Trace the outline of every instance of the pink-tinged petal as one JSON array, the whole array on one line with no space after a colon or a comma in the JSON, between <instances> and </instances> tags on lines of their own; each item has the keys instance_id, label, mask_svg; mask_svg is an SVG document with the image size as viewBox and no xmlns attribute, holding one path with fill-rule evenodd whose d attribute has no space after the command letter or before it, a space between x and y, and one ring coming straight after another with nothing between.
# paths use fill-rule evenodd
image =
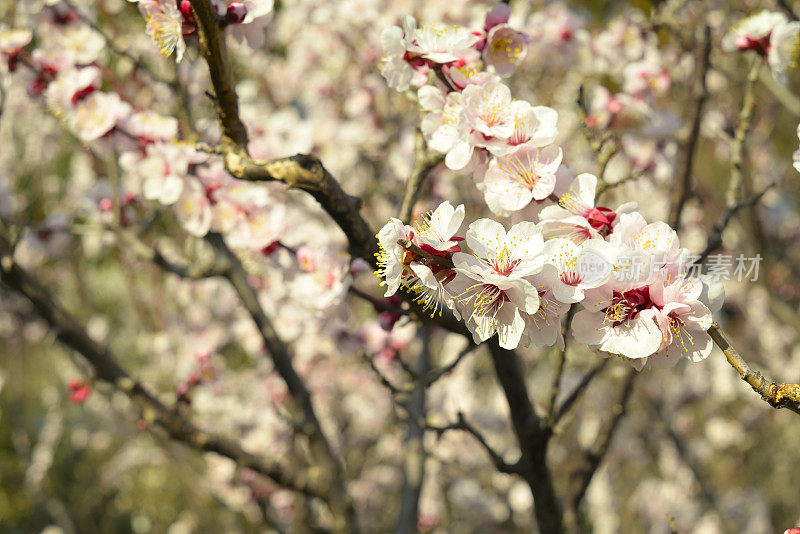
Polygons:
<instances>
[{"instance_id":1,"label":"pink-tinged petal","mask_svg":"<svg viewBox=\"0 0 800 534\"><path fill-rule=\"evenodd\" d=\"M544 174L539 177L531 192L532 195L535 200L543 200L552 194L556 184L556 178L554 174Z\"/></svg>"},{"instance_id":2,"label":"pink-tinged petal","mask_svg":"<svg viewBox=\"0 0 800 534\"><path fill-rule=\"evenodd\" d=\"M584 309L577 312L574 317L571 325L571 329L574 339L580 343L595 346L600 345L606 339L608 332L604 324L604 314L600 312L594 312Z\"/></svg>"},{"instance_id":3,"label":"pink-tinged petal","mask_svg":"<svg viewBox=\"0 0 800 534\"><path fill-rule=\"evenodd\" d=\"M470 224L469 228L466 234L466 241L468 246L473 252L477 256L481 258L487 258L500 248L500 244L504 242L506 237L506 231L502 224L494 220L484 218L477 220Z\"/></svg>"},{"instance_id":4,"label":"pink-tinged petal","mask_svg":"<svg viewBox=\"0 0 800 534\"><path fill-rule=\"evenodd\" d=\"M509 350L517 349L525 329L525 323L518 311L507 304L502 307L508 307L513 309L514 316L510 323L507 323L498 321L496 328L498 333L499 345L503 348Z\"/></svg>"},{"instance_id":5,"label":"pink-tinged petal","mask_svg":"<svg viewBox=\"0 0 800 534\"><path fill-rule=\"evenodd\" d=\"M461 140L456 142L448 152L445 158L445 163L448 168L455 171L461 170L467 166L472 158L473 152L473 147L466 141Z\"/></svg>"}]
</instances>

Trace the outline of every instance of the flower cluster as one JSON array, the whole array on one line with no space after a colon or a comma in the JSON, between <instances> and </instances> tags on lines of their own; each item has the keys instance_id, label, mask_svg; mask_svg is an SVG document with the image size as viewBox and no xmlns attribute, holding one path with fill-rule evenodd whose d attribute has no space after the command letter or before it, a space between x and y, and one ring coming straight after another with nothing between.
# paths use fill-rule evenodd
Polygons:
<instances>
[{"instance_id":1,"label":"flower cluster","mask_svg":"<svg viewBox=\"0 0 800 534\"><path fill-rule=\"evenodd\" d=\"M558 112L512 98L510 89L500 79L509 66L486 50L498 32L509 32L507 7L501 6L489 12L483 34L457 27L425 26L421 29L407 16L403 29L392 27L383 33L384 57L382 71L390 86L401 90L414 85L423 114L421 129L430 148L445 154L445 165L452 170L471 170L490 210L497 216L508 216L527 207L523 218L538 217L538 222L524 220L507 229L498 221L483 218L472 222L461 236L464 208L445 201L416 228L393 218L379 231L379 274L387 288L385 297L393 296L401 287L412 293L414 300L435 313L446 307L467 324L477 344L497 334L501 347L512 349L522 344L563 346L562 319L571 306L581 304L570 324L575 339L603 352L628 358L635 367L671 365L683 357L696 362L709 354L712 344L706 331L712 323L710 307L719 303L721 290L716 284L686 277L688 250L680 248L676 232L662 221L648 224L633 202L612 209L595 204L597 178L589 173L574 177L562 164L562 149L556 145ZM645 105L670 87L670 78L657 57L647 54L644 50L621 69L623 91L633 105ZM525 38L503 33L506 45L524 50ZM609 92L605 107L617 114L622 106ZM488 71L479 71L481 46Z\"/></svg>"},{"instance_id":2,"label":"flower cluster","mask_svg":"<svg viewBox=\"0 0 800 534\"><path fill-rule=\"evenodd\" d=\"M711 310L721 303L720 286L698 279L687 278L683 260L689 252L680 248L676 232L663 222L647 223L630 203L615 211L594 205L595 176L584 174L578 176L555 206L541 212L538 223L523 220L507 230L499 221L483 218L472 222L460 237L465 208L444 202L418 226L405 225L393 218L378 234L380 247L378 275L384 279L387 298L403 287L425 308L440 313L443 306L465 321L477 344L497 334L502 347L512 349L520 345L563 346L561 319L572 305L582 304L571 323L574 338L600 351L628 358L635 367L672 365L682 358L698 362L709 355L712 345L706 330L711 326ZM632 264L640 266L630 277L611 276Z\"/></svg>"}]
</instances>

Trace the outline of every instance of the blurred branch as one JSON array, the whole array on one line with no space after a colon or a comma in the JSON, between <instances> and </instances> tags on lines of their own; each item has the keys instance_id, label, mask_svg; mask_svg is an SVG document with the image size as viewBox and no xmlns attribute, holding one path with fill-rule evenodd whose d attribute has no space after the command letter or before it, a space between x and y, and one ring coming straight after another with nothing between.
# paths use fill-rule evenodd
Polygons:
<instances>
[{"instance_id":1,"label":"blurred branch","mask_svg":"<svg viewBox=\"0 0 800 534\"><path fill-rule=\"evenodd\" d=\"M326 466L330 479L323 485L330 487L332 511L334 511L337 530L353 529L355 524L354 509L346 491L342 465L324 433L311 401L311 395L302 379L296 372L288 346L281 340L273 324L262 308L256 292L249 283L247 271L219 234L209 233L206 238L219 254L229 262L230 267L224 274L236 291L243 305L249 313L260 333L275 368L286 384L290 395L303 420L302 432L308 436L311 448L315 458Z\"/></svg>"},{"instance_id":2,"label":"blurred branch","mask_svg":"<svg viewBox=\"0 0 800 534\"><path fill-rule=\"evenodd\" d=\"M394 384L375 364L374 357L362 351L360 353L363 360L367 362L372 370L374 372L382 386L383 386L393 395L401 397L406 397L411 391L413 389L406 384L399 386Z\"/></svg>"},{"instance_id":3,"label":"blurred branch","mask_svg":"<svg viewBox=\"0 0 800 534\"><path fill-rule=\"evenodd\" d=\"M774 181L756 195L746 199L741 200L727 207L713 227L708 237L705 249L700 253L698 258L694 263L704 262L708 255L723 245L722 235L733 216L736 212L745 207L755 206L769 189L776 185Z\"/></svg>"},{"instance_id":4,"label":"blurred branch","mask_svg":"<svg viewBox=\"0 0 800 534\"><path fill-rule=\"evenodd\" d=\"M800 117L800 99L786 86L776 81L771 71L767 69L762 69L759 74L759 78L761 82L777 99L788 111L797 117Z\"/></svg>"},{"instance_id":5,"label":"blurred branch","mask_svg":"<svg viewBox=\"0 0 800 534\"><path fill-rule=\"evenodd\" d=\"M552 426L557 425L562 418L568 413L570 409L586 390L594 378L599 374L609 361L609 359L602 359L590 370L582 377L578 384L574 387L555 411L555 413L552 417Z\"/></svg>"},{"instance_id":6,"label":"blurred branch","mask_svg":"<svg viewBox=\"0 0 800 534\"><path fill-rule=\"evenodd\" d=\"M116 45L115 41L92 19L70 0L62 0L62 2L74 12L81 21L102 37L108 50L117 55L125 58L131 61L135 69L145 72L152 80L166 85L173 86L174 81L165 78L155 73L143 62L141 58L134 55Z\"/></svg>"},{"instance_id":7,"label":"blurred branch","mask_svg":"<svg viewBox=\"0 0 800 534\"><path fill-rule=\"evenodd\" d=\"M408 180L402 204L400 211L399 218L403 223L408 224L412 218L413 209L423 183L432 170L445 159L442 154L428 150L425 140L421 132L418 129L415 133L414 160L414 167Z\"/></svg>"},{"instance_id":8,"label":"blurred branch","mask_svg":"<svg viewBox=\"0 0 800 534\"><path fill-rule=\"evenodd\" d=\"M792 7L788 0L776 0L777 5L782 8L785 12L790 18L792 20L798 20L798 16Z\"/></svg>"},{"instance_id":9,"label":"blurred branch","mask_svg":"<svg viewBox=\"0 0 800 534\"><path fill-rule=\"evenodd\" d=\"M400 508L394 530L394 534L416 533L419 510L419 503L425 471L425 465L426 455L423 442L424 434L424 422L426 418L426 384L418 380L415 384L406 405L408 412L408 426L403 448L404 459L403 470L403 482L400 498ZM421 327L421 339L422 345L413 369L417 376L424 376L430 371L430 342L431 333L429 327Z\"/></svg>"},{"instance_id":10,"label":"blurred branch","mask_svg":"<svg viewBox=\"0 0 800 534\"><path fill-rule=\"evenodd\" d=\"M643 169L638 171L631 171L624 177L617 181L612 183L606 182L602 182L598 184L596 197L597 199L597 203L599 203L601 196L607 192L627 183L639 179L644 173Z\"/></svg>"},{"instance_id":11,"label":"blurred branch","mask_svg":"<svg viewBox=\"0 0 800 534\"><path fill-rule=\"evenodd\" d=\"M508 403L513 428L521 450L521 457L518 464L520 473L531 488L535 504L534 510L540 531L557 534L563 531L561 506L556 496L549 469L546 462L547 447L551 432L546 422L536 412L530 398L523 368L519 356L516 352L501 348L496 338L492 338L487 342L494 367Z\"/></svg>"},{"instance_id":12,"label":"blurred branch","mask_svg":"<svg viewBox=\"0 0 800 534\"><path fill-rule=\"evenodd\" d=\"M596 471L610 447L614 434L626 412L627 405L633 392L637 372L630 368L625 376L619 400L613 405L611 418L599 432L592 447L584 451L578 461L578 466L569 474L567 493L565 499L565 522L568 529L576 529L578 522L578 511L587 489Z\"/></svg>"},{"instance_id":13,"label":"blurred branch","mask_svg":"<svg viewBox=\"0 0 800 534\"><path fill-rule=\"evenodd\" d=\"M108 348L100 346L73 317L57 303L48 291L30 274L14 263L8 241L0 235L0 279L4 284L30 301L36 312L52 329L60 342L82 355L91 366L97 378L110 384L128 396L141 410L141 417L145 422L163 427L172 438L200 451L216 453L229 458L242 467L248 468L271 479L279 485L306 495L328 501L331 497L330 492L305 475L293 472L276 461L268 461L244 450L238 443L222 436L199 429L179 412L168 408L140 383L132 378L118 363Z\"/></svg>"},{"instance_id":14,"label":"blurred branch","mask_svg":"<svg viewBox=\"0 0 800 534\"><path fill-rule=\"evenodd\" d=\"M661 402L656 399L651 400L654 410L661 419L666 433L682 461L691 471L700 491L700 496L705 502L707 507L713 510L718 516L723 525L725 531L735 531L732 525L728 524L727 518L722 514L722 508L719 503L719 498L708 484L701 465L683 438L679 435L674 426L669 415L665 410Z\"/></svg>"},{"instance_id":15,"label":"blurred branch","mask_svg":"<svg viewBox=\"0 0 800 534\"><path fill-rule=\"evenodd\" d=\"M552 427L554 424L555 406L560 387L566 360L566 356L568 348L568 334L575 313L576 307L572 305L568 310L564 325L562 326L561 333L564 341L564 345L563 349L559 350L557 358L556 365L551 382L547 408L548 426Z\"/></svg>"},{"instance_id":16,"label":"blurred branch","mask_svg":"<svg viewBox=\"0 0 800 534\"><path fill-rule=\"evenodd\" d=\"M463 413L459 411L457 421L443 426L437 426L427 425L426 429L436 432L440 436L445 432L452 430L458 430L467 432L473 436L487 453L498 471L507 474L520 474L520 463L512 464L505 462L501 455L492 448L480 432L467 421Z\"/></svg>"},{"instance_id":17,"label":"blurred branch","mask_svg":"<svg viewBox=\"0 0 800 534\"><path fill-rule=\"evenodd\" d=\"M587 119L589 118L588 107L585 98L585 90L582 84L579 87L576 103L578 108L582 132L591 149L594 153L598 167L597 177L599 182L598 187L601 192L606 184L604 176L608 164L613 157L619 151L619 146L613 135L610 131L606 131L598 138L590 127ZM610 148L606 150L605 147L607 143Z\"/></svg>"},{"instance_id":18,"label":"blurred branch","mask_svg":"<svg viewBox=\"0 0 800 534\"><path fill-rule=\"evenodd\" d=\"M692 173L695 156L699 142L703 108L708 97L708 91L706 85L706 76L710 65L709 60L712 42L711 37L711 28L705 24L697 47L699 51L696 60L695 77L692 90L694 97L690 114L690 131L687 139L682 147L679 166L680 170L680 177L672 191L671 207L667 223L673 228L679 228L681 215L685 204L691 194L692 186Z\"/></svg>"},{"instance_id":19,"label":"blurred branch","mask_svg":"<svg viewBox=\"0 0 800 534\"><path fill-rule=\"evenodd\" d=\"M728 192L726 198L728 205L733 205L738 201L743 182L743 156L745 140L750 127L755 104L755 87L762 61L760 57L755 57L747 78L744 93L743 102L739 117L739 122L731 142L731 174Z\"/></svg>"},{"instance_id":20,"label":"blurred branch","mask_svg":"<svg viewBox=\"0 0 800 534\"><path fill-rule=\"evenodd\" d=\"M425 378L425 385L430 386L444 376L453 370L462 362L465 357L478 347L470 342L458 355L452 362L437 369L431 370Z\"/></svg>"},{"instance_id":21,"label":"blurred branch","mask_svg":"<svg viewBox=\"0 0 800 534\"><path fill-rule=\"evenodd\" d=\"M708 332L714 342L724 353L728 361L737 371L742 379L749 384L754 391L761 395L762 399L775 408L786 408L800 415L800 385L783 383L778 384L764 377L759 371L752 369L749 365L730 344L726 334L722 330L717 323L713 323Z\"/></svg>"}]
</instances>

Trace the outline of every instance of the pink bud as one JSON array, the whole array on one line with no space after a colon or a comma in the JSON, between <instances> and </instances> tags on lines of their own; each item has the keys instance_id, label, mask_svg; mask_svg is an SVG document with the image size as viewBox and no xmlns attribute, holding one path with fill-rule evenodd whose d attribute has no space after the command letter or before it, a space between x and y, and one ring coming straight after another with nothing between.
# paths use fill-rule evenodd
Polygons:
<instances>
[{"instance_id":1,"label":"pink bud","mask_svg":"<svg viewBox=\"0 0 800 534\"><path fill-rule=\"evenodd\" d=\"M399 319L400 315L394 312L384 311L379 314L378 321L381 328L387 332L391 331L394 325Z\"/></svg>"},{"instance_id":2,"label":"pink bud","mask_svg":"<svg viewBox=\"0 0 800 534\"><path fill-rule=\"evenodd\" d=\"M193 23L194 19L194 14L189 0L181 0L180 5L180 11L184 19Z\"/></svg>"},{"instance_id":3,"label":"pink bud","mask_svg":"<svg viewBox=\"0 0 800 534\"><path fill-rule=\"evenodd\" d=\"M112 210L113 206L113 201L109 198L105 198L101 199L98 204L98 206L101 212L108 212Z\"/></svg>"},{"instance_id":4,"label":"pink bud","mask_svg":"<svg viewBox=\"0 0 800 534\"><path fill-rule=\"evenodd\" d=\"M231 24L238 24L242 22L247 14L247 8L243 3L238 1L234 1L228 5L225 17L226 21Z\"/></svg>"},{"instance_id":5,"label":"pink bud","mask_svg":"<svg viewBox=\"0 0 800 534\"><path fill-rule=\"evenodd\" d=\"M71 379L68 384L68 388L70 392L70 401L75 404L79 404L85 401L91 391L91 387L90 384L80 379Z\"/></svg>"},{"instance_id":6,"label":"pink bud","mask_svg":"<svg viewBox=\"0 0 800 534\"><path fill-rule=\"evenodd\" d=\"M273 241L273 242L268 245L267 245L261 249L261 253L265 256L269 256L276 251L279 246L280 245L278 241Z\"/></svg>"},{"instance_id":7,"label":"pink bud","mask_svg":"<svg viewBox=\"0 0 800 534\"><path fill-rule=\"evenodd\" d=\"M504 24L508 22L510 15L510 7L506 4L502 3L497 5L488 12L486 16L484 29L488 32L493 27L500 24Z\"/></svg>"}]
</instances>

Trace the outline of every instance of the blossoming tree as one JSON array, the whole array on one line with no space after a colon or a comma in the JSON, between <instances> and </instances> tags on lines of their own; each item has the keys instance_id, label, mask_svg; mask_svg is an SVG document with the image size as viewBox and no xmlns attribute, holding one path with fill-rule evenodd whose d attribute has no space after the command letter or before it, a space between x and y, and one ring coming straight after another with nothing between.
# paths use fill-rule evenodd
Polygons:
<instances>
[{"instance_id":1,"label":"blossoming tree","mask_svg":"<svg viewBox=\"0 0 800 534\"><path fill-rule=\"evenodd\" d=\"M270 0L52 0L1 3L2 109L0 172L0 335L8 347L0 383L20 380L13 359L41 353L66 398L109 427L122 424L138 449L176 455L188 466L202 452L203 463L180 473L241 521L235 528L200 510L166 519L129 505L133 531L248 529L265 524L276 531L393 532L438 531L634 532L649 529L714 532L767 532L799 510L775 512L774 521L715 494L670 417L686 406L695 407L690 424L729 424L704 450L724 447L749 419L774 416L766 404L800 413L797 358L768 361L761 350L792 352L798 336L796 286L785 278L797 272L797 189L786 149L769 136L793 137L800 101L791 89L800 43L800 23L788 2L748 15L723 3L657 2L647 10L508 3L274 2ZM52 520L63 531L89 531L84 518L100 513L48 498L43 483L65 425L57 418L43 428L23 489ZM665 445L653 436L654 417L698 486L698 498L655 499L667 483L624 486L647 475L623 476L626 455L649 456L656 465ZM644 444L614 453L612 438L623 431L627 442ZM750 365L751 359L788 382L772 382ZM753 509L769 509L767 497L755 491ZM639 430L624 430L625 415L636 416ZM712 415L723 408L735 413L723 423ZM748 384L725 385L738 375Z\"/></svg>"}]
</instances>

